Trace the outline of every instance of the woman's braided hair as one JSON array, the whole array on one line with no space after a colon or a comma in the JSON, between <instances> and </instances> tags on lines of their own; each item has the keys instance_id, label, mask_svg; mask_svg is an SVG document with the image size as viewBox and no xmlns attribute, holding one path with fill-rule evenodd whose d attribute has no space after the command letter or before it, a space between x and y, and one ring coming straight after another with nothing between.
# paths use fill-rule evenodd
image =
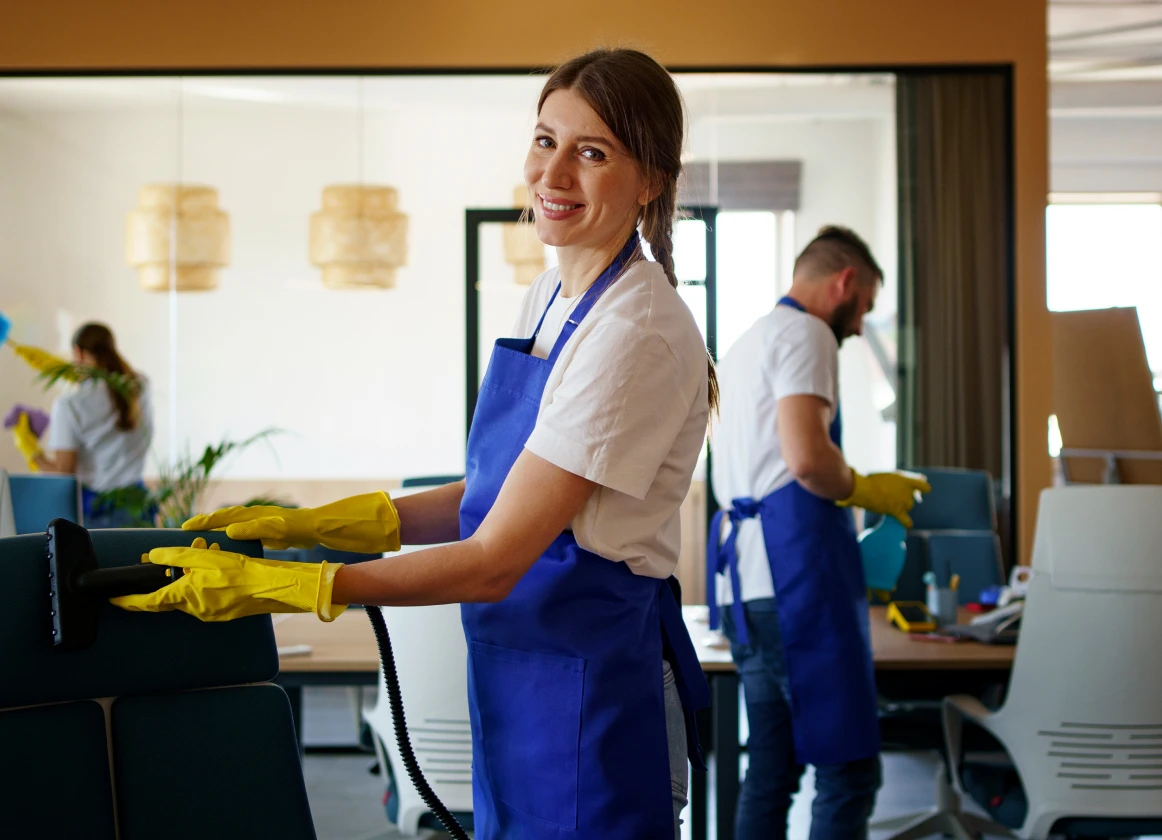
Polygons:
<instances>
[{"instance_id":1,"label":"woman's braided hair","mask_svg":"<svg viewBox=\"0 0 1162 840\"><path fill-rule=\"evenodd\" d=\"M642 52L629 49L597 49L562 64L549 77L541 92L537 109L539 113L549 95L558 90L573 90L584 99L641 167L645 176L659 192L642 210L638 224L654 258L662 267L671 285L677 288L678 282L674 267L672 232L677 212L679 179L682 171L681 157L685 123L682 99L670 74L656 61ZM711 412L717 410L719 399L718 385L713 362L708 353L708 393Z\"/></svg>"}]
</instances>

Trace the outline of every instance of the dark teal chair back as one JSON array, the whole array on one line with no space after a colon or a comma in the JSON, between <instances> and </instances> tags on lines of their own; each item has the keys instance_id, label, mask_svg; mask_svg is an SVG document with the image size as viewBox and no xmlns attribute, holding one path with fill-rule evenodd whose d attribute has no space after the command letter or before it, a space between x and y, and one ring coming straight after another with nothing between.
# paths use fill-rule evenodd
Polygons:
<instances>
[{"instance_id":1,"label":"dark teal chair back","mask_svg":"<svg viewBox=\"0 0 1162 840\"><path fill-rule=\"evenodd\" d=\"M453 483L462 480L465 476L461 474L457 475L441 475L414 477L403 479L400 486L404 488L419 487L433 487Z\"/></svg>"},{"instance_id":2,"label":"dark teal chair back","mask_svg":"<svg viewBox=\"0 0 1162 840\"><path fill-rule=\"evenodd\" d=\"M81 525L80 498L80 488L76 477L71 475L10 475L9 482L13 512L17 534L43 534L51 520L60 517Z\"/></svg>"},{"instance_id":3,"label":"dark teal chair back","mask_svg":"<svg viewBox=\"0 0 1162 840\"><path fill-rule=\"evenodd\" d=\"M907 535L907 556L893 598L899 601L925 599L924 573L931 571L936 575L937 586L946 587L952 574L959 575L958 599L961 604L977 601L983 588L1003 583L1004 573L999 540L997 536L993 481L987 472L978 470L916 467L913 471L925 474L932 488L912 510L913 527ZM870 528L879 518L870 514L866 521Z\"/></svg>"},{"instance_id":4,"label":"dark teal chair back","mask_svg":"<svg viewBox=\"0 0 1162 840\"><path fill-rule=\"evenodd\" d=\"M38 534L0 539L0 590L6 598L0 613L0 746L0 836L190 840L271 837L311 840L315 837L289 705L283 689L266 682L275 676L279 665L269 616L205 624L182 613L131 613L102 604L97 640L88 650L61 653L52 646L45 536ZM178 531L138 529L91 531L100 568L133 564L152 547L189 544L194 534ZM222 548L261 557L259 543L239 543L214 533Z\"/></svg>"},{"instance_id":5,"label":"dark teal chair back","mask_svg":"<svg viewBox=\"0 0 1162 840\"><path fill-rule=\"evenodd\" d=\"M924 531L951 530L980 531L995 532L996 526L993 480L986 471L949 468L920 468L914 470L927 476L932 489L912 511L914 529Z\"/></svg>"}]
</instances>

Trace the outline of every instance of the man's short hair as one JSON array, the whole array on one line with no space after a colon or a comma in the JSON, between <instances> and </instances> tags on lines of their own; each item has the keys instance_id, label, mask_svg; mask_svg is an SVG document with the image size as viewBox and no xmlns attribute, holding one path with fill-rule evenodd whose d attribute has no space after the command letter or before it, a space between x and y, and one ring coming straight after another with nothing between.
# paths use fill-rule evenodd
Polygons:
<instances>
[{"instance_id":1,"label":"man's short hair","mask_svg":"<svg viewBox=\"0 0 1162 840\"><path fill-rule=\"evenodd\" d=\"M821 228L815 238L807 245L796 259L793 273L795 277L813 278L831 275L849 267L856 267L861 282L883 281L883 273L866 243L853 231L846 227L830 225Z\"/></svg>"}]
</instances>

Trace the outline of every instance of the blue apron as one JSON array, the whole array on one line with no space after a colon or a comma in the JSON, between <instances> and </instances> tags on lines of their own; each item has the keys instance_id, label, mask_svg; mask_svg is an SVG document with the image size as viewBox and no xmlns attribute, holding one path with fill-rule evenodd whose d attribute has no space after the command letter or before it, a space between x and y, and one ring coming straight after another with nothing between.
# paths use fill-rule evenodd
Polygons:
<instances>
[{"instance_id":1,"label":"blue apron","mask_svg":"<svg viewBox=\"0 0 1162 840\"><path fill-rule=\"evenodd\" d=\"M152 521L157 512L156 506L150 505L141 511L135 512L121 509L101 498L103 494L93 490L89 486L82 485L81 492L82 521L85 527L89 529L144 527L152 527ZM139 490L143 498L148 490L143 480L119 489L124 490ZM139 516L145 519L143 523Z\"/></svg>"},{"instance_id":2,"label":"blue apron","mask_svg":"<svg viewBox=\"0 0 1162 840\"><path fill-rule=\"evenodd\" d=\"M691 761L702 768L692 712L709 704L709 693L670 581L636 575L622 562L613 562L580 548L569 530L553 542L503 601L493 604L462 604L462 618L469 651L468 690L473 743L474 827L477 840L562 838L673 840L674 825L662 678L662 657L671 662L685 709ZM497 340L481 389L468 440L465 491L460 510L461 538L469 538L483 521L535 425L545 384L561 350L604 290L615 280L638 247L637 233L582 298L546 360L530 355L536 338Z\"/></svg>"},{"instance_id":3,"label":"blue apron","mask_svg":"<svg viewBox=\"0 0 1162 840\"><path fill-rule=\"evenodd\" d=\"M728 573L733 587L732 615L741 644L749 642L739 583L736 538L740 521L758 516L760 520L775 594L790 694L790 704L797 761L803 764L837 764L872 757L880 751L877 699L870 642L866 585L851 511L807 491L794 480L758 501L750 498L732 499L730 509L715 513L708 537L707 586L711 626L717 628L716 573ZM838 409L828 435L840 447L842 425ZM729 517L732 529L724 542L721 538L723 519ZM778 302L804 311L796 300L785 296Z\"/></svg>"}]
</instances>

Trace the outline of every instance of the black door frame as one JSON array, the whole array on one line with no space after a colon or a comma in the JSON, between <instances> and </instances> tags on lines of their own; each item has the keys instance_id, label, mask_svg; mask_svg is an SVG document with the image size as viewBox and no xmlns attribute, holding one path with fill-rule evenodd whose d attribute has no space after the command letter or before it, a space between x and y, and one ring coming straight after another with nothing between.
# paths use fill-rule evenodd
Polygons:
<instances>
[{"instance_id":1,"label":"black door frame","mask_svg":"<svg viewBox=\"0 0 1162 840\"><path fill-rule=\"evenodd\" d=\"M465 441L470 429L478 396L480 373L479 337L480 225L494 223L518 223L526 211L515 208L474 208L465 210L465 341ZM705 286L706 291L706 342L711 358L717 359L717 283L716 234L714 222L719 211L717 207L704 205L680 207L680 219L702 221L705 226L706 266L704 280L687 282L681 285Z\"/></svg>"}]
</instances>

